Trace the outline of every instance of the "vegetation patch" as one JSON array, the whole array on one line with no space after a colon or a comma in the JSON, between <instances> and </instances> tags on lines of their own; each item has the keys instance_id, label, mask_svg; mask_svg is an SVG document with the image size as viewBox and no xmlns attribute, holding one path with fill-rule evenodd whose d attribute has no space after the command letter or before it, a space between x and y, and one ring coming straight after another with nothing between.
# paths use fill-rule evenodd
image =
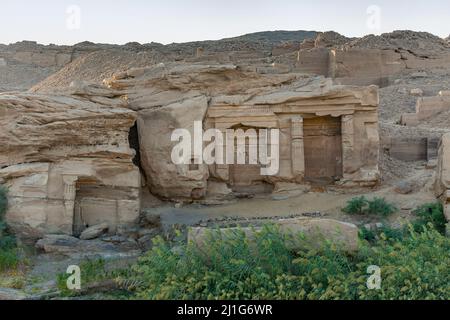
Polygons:
<instances>
[{"instance_id":1,"label":"vegetation patch","mask_svg":"<svg viewBox=\"0 0 450 320\"><path fill-rule=\"evenodd\" d=\"M398 211L395 205L387 202L385 198L380 198L376 197L371 200L369 200L364 196L353 198L347 202L346 206L341 210L347 214L358 215L365 215L363 214L378 215L384 217L386 217Z\"/></svg>"},{"instance_id":2,"label":"vegetation patch","mask_svg":"<svg viewBox=\"0 0 450 320\"><path fill-rule=\"evenodd\" d=\"M160 238L156 238L154 248L141 258L138 263L125 273L115 278L116 283L130 283L128 289L132 298L143 299L296 299L304 300L329 299L361 300L372 299L450 299L450 273L448 269L450 244L450 239L443 236L430 225L417 233L411 225L406 234L399 237L383 233L375 242L362 241L358 253L347 254L331 244L321 251L310 250L292 251L286 247L285 236L279 232L276 227L268 225L250 241L244 232L237 231L223 239L218 233L212 232L206 248L200 248L192 243L182 245L169 243ZM381 287L379 290L367 288L368 268L375 265L381 269Z\"/></svg>"},{"instance_id":3,"label":"vegetation patch","mask_svg":"<svg viewBox=\"0 0 450 320\"><path fill-rule=\"evenodd\" d=\"M425 204L416 209L413 213L417 216L417 220L413 224L415 230L420 231L424 225L432 224L434 228L442 234L445 234L445 232L447 221L444 214L443 205L439 202L431 203Z\"/></svg>"},{"instance_id":4,"label":"vegetation patch","mask_svg":"<svg viewBox=\"0 0 450 320\"><path fill-rule=\"evenodd\" d=\"M160 237L154 238L154 247L130 268L125 270L107 271L103 261L89 261L82 265L82 292L70 292L66 290L67 275L61 275L58 282L60 289L67 295L82 294L92 288L109 285L115 299L184 300L227 299L319 300L324 299L351 300L392 300L450 299L450 239L442 235L440 213L443 209L437 204L427 204L414 211L418 217L417 221L398 230L387 226L374 230L361 229L359 251L350 254L343 251L333 243L327 243L321 250L309 249L292 251L288 244L291 239L274 225L264 225L262 231L249 237L243 230L235 229L225 236L220 231L211 231L203 247L193 243L169 242ZM368 288L371 266L380 267L381 285L379 289Z\"/></svg>"},{"instance_id":5,"label":"vegetation patch","mask_svg":"<svg viewBox=\"0 0 450 320\"><path fill-rule=\"evenodd\" d=\"M8 203L7 196L7 190L4 186L0 186L0 272L8 271L16 268L19 264L19 250L17 247L15 238L10 231L4 219L6 212Z\"/></svg>"},{"instance_id":6,"label":"vegetation patch","mask_svg":"<svg viewBox=\"0 0 450 320\"><path fill-rule=\"evenodd\" d=\"M408 237L408 226L398 229L387 226L383 226L383 227L375 229L375 230L364 227L360 228L359 237L363 240L367 241L371 243L375 243L381 239L385 238L393 240L402 241L406 235Z\"/></svg>"},{"instance_id":7,"label":"vegetation patch","mask_svg":"<svg viewBox=\"0 0 450 320\"><path fill-rule=\"evenodd\" d=\"M57 277L57 286L62 296L67 297L85 296L100 293L104 294L102 298L115 299L124 299L129 298L130 292L130 285L131 281L119 280L127 278L130 274L130 270L126 269L108 270L105 259L87 259L80 264L81 278L81 290L72 290L68 288L67 283L71 275L66 273L59 274Z\"/></svg>"}]
</instances>

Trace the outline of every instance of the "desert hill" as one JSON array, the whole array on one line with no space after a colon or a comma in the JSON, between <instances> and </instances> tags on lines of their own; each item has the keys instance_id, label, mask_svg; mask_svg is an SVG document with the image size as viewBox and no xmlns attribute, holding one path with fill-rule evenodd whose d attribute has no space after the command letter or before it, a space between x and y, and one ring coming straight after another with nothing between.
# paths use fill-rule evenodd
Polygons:
<instances>
[{"instance_id":1,"label":"desert hill","mask_svg":"<svg viewBox=\"0 0 450 320\"><path fill-rule=\"evenodd\" d=\"M404 31L396 31L379 36L371 35L360 38L348 38L335 32L297 31L265 31L219 40L200 41L184 43L174 43L166 45L152 42L147 44L129 43L123 45L99 44L84 42L71 46L43 45L30 41L24 41L9 45L0 45L0 91L23 91L34 87L32 91L49 90L53 87L66 86L75 80L93 81L98 82L114 73L132 67L140 67L168 61L180 61L195 62L199 60L213 62L231 62L244 65L263 66L276 62L283 65L287 64L292 69L297 52L300 48L310 49L315 47L338 48L358 48L392 50L402 50L418 57L433 58L442 53L450 52L449 41L424 32Z\"/></svg>"}]
</instances>

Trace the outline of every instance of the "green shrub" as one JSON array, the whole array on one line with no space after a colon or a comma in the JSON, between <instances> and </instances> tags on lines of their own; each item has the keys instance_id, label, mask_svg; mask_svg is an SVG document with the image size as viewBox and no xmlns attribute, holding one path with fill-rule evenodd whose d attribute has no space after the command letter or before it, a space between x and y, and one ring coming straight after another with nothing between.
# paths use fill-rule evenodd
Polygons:
<instances>
[{"instance_id":1,"label":"green shrub","mask_svg":"<svg viewBox=\"0 0 450 320\"><path fill-rule=\"evenodd\" d=\"M177 246L177 250L160 238L155 241L155 246L132 268L128 278L141 284L134 289L135 298L142 299L329 299L450 299L450 257L448 253L450 249L450 240L429 227L419 234L412 229L401 240L387 237L383 232L373 246L363 241L357 254L349 255L330 244L320 251L313 250L291 251L285 245L287 239L275 227L265 226L262 232L255 235L254 239L250 240L243 231L236 231L225 237L221 234L213 232L205 247L200 248L191 243L183 246ZM382 285L380 290L369 290L366 285L368 277L367 268L374 264L381 268Z\"/></svg>"},{"instance_id":2,"label":"green shrub","mask_svg":"<svg viewBox=\"0 0 450 320\"><path fill-rule=\"evenodd\" d=\"M343 208L342 211L348 214L364 214L365 212L366 207L368 203L367 199L364 196L353 198L347 202L346 207Z\"/></svg>"},{"instance_id":3,"label":"green shrub","mask_svg":"<svg viewBox=\"0 0 450 320\"><path fill-rule=\"evenodd\" d=\"M18 259L19 254L16 248L2 248L0 251L0 272L17 268L19 264L19 257Z\"/></svg>"},{"instance_id":4,"label":"green shrub","mask_svg":"<svg viewBox=\"0 0 450 320\"><path fill-rule=\"evenodd\" d=\"M366 214L379 215L385 217L399 210L393 204L389 203L383 198L379 198L375 197L375 198L371 200L367 200L365 196L353 198L347 202L346 206L341 210L348 214Z\"/></svg>"},{"instance_id":5,"label":"green shrub","mask_svg":"<svg viewBox=\"0 0 450 320\"><path fill-rule=\"evenodd\" d=\"M4 222L4 218L7 208L7 190L4 186L0 186L0 249L6 249L15 246L15 242L8 232L8 227L5 221Z\"/></svg>"},{"instance_id":6,"label":"green shrub","mask_svg":"<svg viewBox=\"0 0 450 320\"><path fill-rule=\"evenodd\" d=\"M6 212L7 207L8 203L7 194L7 190L5 187L1 186L0 187L0 221L2 221Z\"/></svg>"},{"instance_id":7,"label":"green shrub","mask_svg":"<svg viewBox=\"0 0 450 320\"><path fill-rule=\"evenodd\" d=\"M433 229L432 226L428 226L420 233L415 232L411 226L403 240L394 240L384 237L373 246L363 246L359 254L360 264L367 265L377 265L381 267L382 285L380 290L360 290L359 299L403 299L407 300L436 299L443 299L448 300L450 296L450 271L443 266L450 264L450 257L448 253L450 248L450 239L443 236Z\"/></svg>"},{"instance_id":8,"label":"green shrub","mask_svg":"<svg viewBox=\"0 0 450 320\"><path fill-rule=\"evenodd\" d=\"M3 271L11 269L16 268L19 262L19 255L18 251L16 247L16 242L14 236L10 233L7 225L4 219L8 203L7 200L7 190L4 186L0 186L0 271Z\"/></svg>"},{"instance_id":9,"label":"green shrub","mask_svg":"<svg viewBox=\"0 0 450 320\"><path fill-rule=\"evenodd\" d=\"M106 280L115 280L117 284L117 288L112 288L108 290L108 296L112 299L117 299L127 297L127 292L128 286L131 286L131 281L124 283L123 288L125 289L121 290L122 284L117 281L121 278L125 277L130 273L128 269L124 269L108 270L106 260L99 258L101 259L89 259L82 261L79 265L81 273L81 289L85 288L95 283L100 283ZM65 273L57 274L57 286L62 296L69 297L74 297L83 294L83 291L71 290L67 288L67 280L72 275Z\"/></svg>"},{"instance_id":10,"label":"green shrub","mask_svg":"<svg viewBox=\"0 0 450 320\"><path fill-rule=\"evenodd\" d=\"M425 204L421 206L412 212L419 218L413 223L413 225L415 230L419 232L422 231L423 227L431 223L435 229L441 233L441 234L445 234L445 230L447 221L444 214L442 204L439 202L433 203Z\"/></svg>"},{"instance_id":11,"label":"green shrub","mask_svg":"<svg viewBox=\"0 0 450 320\"><path fill-rule=\"evenodd\" d=\"M367 212L368 214L379 215L385 217L396 212L398 209L393 204L389 203L383 198L378 198L376 197L372 200L368 201L368 205Z\"/></svg>"},{"instance_id":12,"label":"green shrub","mask_svg":"<svg viewBox=\"0 0 450 320\"><path fill-rule=\"evenodd\" d=\"M397 241L403 240L407 232L406 228L397 229L386 226L373 230L370 230L364 227L359 230L359 235L360 239L365 240L371 243L373 243L383 238L385 239Z\"/></svg>"},{"instance_id":13,"label":"green shrub","mask_svg":"<svg viewBox=\"0 0 450 320\"><path fill-rule=\"evenodd\" d=\"M81 282L83 286L92 282L100 281L106 279L110 276L105 268L105 260L101 259L88 259L81 262L79 266L81 271ZM71 275L66 273L62 273L57 275L57 285L63 296L77 296L78 292L67 289L67 280Z\"/></svg>"}]
</instances>

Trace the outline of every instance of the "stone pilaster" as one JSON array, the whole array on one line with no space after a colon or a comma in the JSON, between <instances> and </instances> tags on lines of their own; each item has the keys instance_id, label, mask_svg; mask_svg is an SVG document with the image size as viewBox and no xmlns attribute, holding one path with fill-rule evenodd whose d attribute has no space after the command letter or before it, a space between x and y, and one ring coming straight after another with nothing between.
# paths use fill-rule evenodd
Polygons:
<instances>
[{"instance_id":1,"label":"stone pilaster","mask_svg":"<svg viewBox=\"0 0 450 320\"><path fill-rule=\"evenodd\" d=\"M342 141L343 173L345 178L346 174L350 174L355 171L354 166L354 115L345 115L341 117L341 127Z\"/></svg>"},{"instance_id":2,"label":"stone pilaster","mask_svg":"<svg viewBox=\"0 0 450 320\"><path fill-rule=\"evenodd\" d=\"M63 225L68 229L67 232L71 233L74 219L75 204L76 192L76 182L79 178L76 176L63 175L64 190L63 199L65 210L63 219L64 221Z\"/></svg>"},{"instance_id":3,"label":"stone pilaster","mask_svg":"<svg viewBox=\"0 0 450 320\"><path fill-rule=\"evenodd\" d=\"M305 167L304 144L303 121L303 117L296 117L291 119L291 147L292 167L292 171L294 176L303 178L305 174Z\"/></svg>"}]
</instances>

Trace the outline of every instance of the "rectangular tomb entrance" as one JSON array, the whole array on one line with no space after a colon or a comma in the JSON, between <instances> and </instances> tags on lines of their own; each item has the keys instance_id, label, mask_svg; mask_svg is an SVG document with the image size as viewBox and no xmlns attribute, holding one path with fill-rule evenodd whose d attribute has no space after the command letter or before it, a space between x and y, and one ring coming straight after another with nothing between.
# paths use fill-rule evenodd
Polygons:
<instances>
[{"instance_id":1,"label":"rectangular tomb entrance","mask_svg":"<svg viewBox=\"0 0 450 320\"><path fill-rule=\"evenodd\" d=\"M322 184L329 184L342 178L343 174L342 147L341 117L324 116L320 117L304 118L303 126L304 134L305 175L305 179L311 183Z\"/></svg>"},{"instance_id":2,"label":"rectangular tomb entrance","mask_svg":"<svg viewBox=\"0 0 450 320\"><path fill-rule=\"evenodd\" d=\"M117 226L121 224L122 220L126 219L130 216L138 216L139 210L138 193L134 190L128 188L107 186L101 185L95 179L83 178L79 178L76 184L76 194L74 206L73 227L73 236L79 236L86 228L103 223L108 223L110 231L115 231Z\"/></svg>"},{"instance_id":3,"label":"rectangular tomb entrance","mask_svg":"<svg viewBox=\"0 0 450 320\"><path fill-rule=\"evenodd\" d=\"M256 157L256 162L258 158L258 140L247 137L244 140L234 139L234 149L235 153L234 158L237 162L239 150L244 151L245 163L238 163L231 165L229 169L230 177L230 186L233 191L237 193L250 194L271 193L274 187L265 181L265 177L261 175L261 164L252 164L250 159L253 152L253 157ZM244 132L253 132L257 138L258 128L240 125L231 127L235 130L241 130Z\"/></svg>"}]
</instances>

